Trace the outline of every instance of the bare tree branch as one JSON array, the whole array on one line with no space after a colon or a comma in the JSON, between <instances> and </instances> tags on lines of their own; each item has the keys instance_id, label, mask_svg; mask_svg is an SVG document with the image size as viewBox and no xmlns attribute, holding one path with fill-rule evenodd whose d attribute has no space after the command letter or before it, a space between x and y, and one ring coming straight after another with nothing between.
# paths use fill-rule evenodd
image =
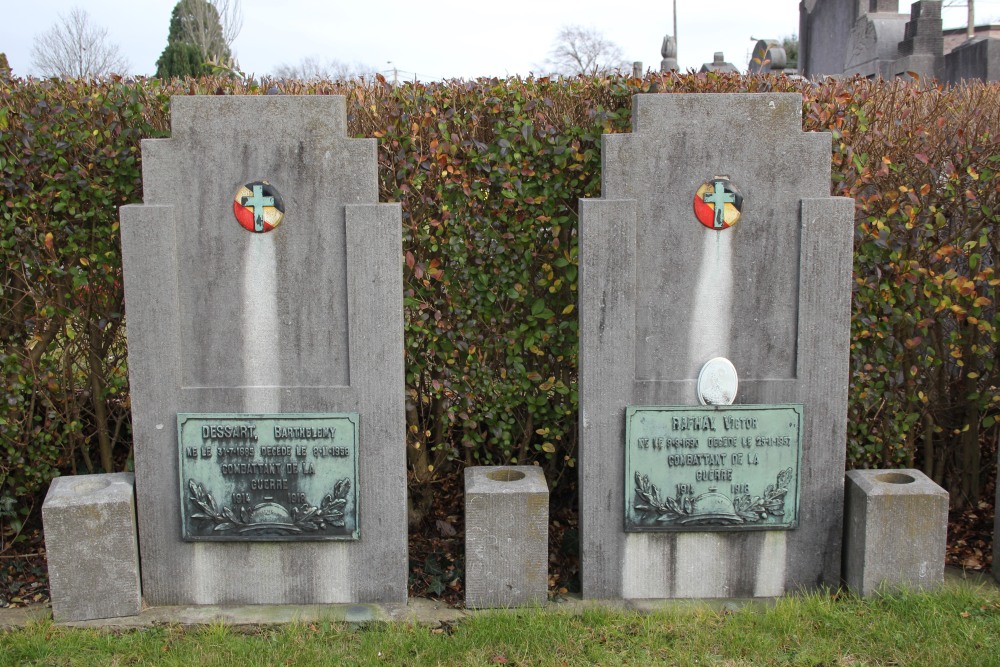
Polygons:
<instances>
[{"instance_id":1,"label":"bare tree branch","mask_svg":"<svg viewBox=\"0 0 1000 667\"><path fill-rule=\"evenodd\" d=\"M566 75L575 75L579 74L592 75L609 72L618 69L629 69L629 65L625 60L623 52L619 46L607 39L596 29L572 25L568 25L560 29L553 47L543 67L547 70Z\"/></svg>"},{"instance_id":2,"label":"bare tree branch","mask_svg":"<svg viewBox=\"0 0 1000 667\"><path fill-rule=\"evenodd\" d=\"M59 21L48 31L36 37L32 50L33 65L42 75L85 79L103 77L113 73L124 73L129 68L129 64L120 51L118 45L108 41L108 29L91 24L86 10L74 7L68 16L60 16Z\"/></svg>"},{"instance_id":3,"label":"bare tree branch","mask_svg":"<svg viewBox=\"0 0 1000 667\"><path fill-rule=\"evenodd\" d=\"M231 45L242 29L243 17L239 0L197 0L185 2L182 17L182 40L196 45L206 60L231 52Z\"/></svg>"},{"instance_id":4,"label":"bare tree branch","mask_svg":"<svg viewBox=\"0 0 1000 667\"><path fill-rule=\"evenodd\" d=\"M273 77L280 79L293 79L305 81L327 81L345 80L374 75L376 71L371 66L356 62L344 62L332 59L324 63L314 56L309 56L302 59L298 65L281 64L274 70Z\"/></svg>"},{"instance_id":5,"label":"bare tree branch","mask_svg":"<svg viewBox=\"0 0 1000 667\"><path fill-rule=\"evenodd\" d=\"M243 24L243 16L240 0L210 0L217 10L220 22L222 26L224 40L227 45L231 49L233 43L241 31Z\"/></svg>"}]
</instances>

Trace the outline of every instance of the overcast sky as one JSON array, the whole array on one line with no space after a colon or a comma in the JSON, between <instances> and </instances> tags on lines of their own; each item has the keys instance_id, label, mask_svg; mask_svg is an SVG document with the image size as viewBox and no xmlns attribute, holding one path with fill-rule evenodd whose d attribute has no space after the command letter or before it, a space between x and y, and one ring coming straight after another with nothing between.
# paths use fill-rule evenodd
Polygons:
<instances>
[{"instance_id":1,"label":"overcast sky","mask_svg":"<svg viewBox=\"0 0 1000 667\"><path fill-rule=\"evenodd\" d=\"M390 75L397 67L400 78L425 80L538 73L561 26L572 24L595 28L621 47L627 61L641 60L646 68L659 69L662 36L673 32L672 4L669 0L618 2L603 0L500 0L493 2L462 0L242 0L244 27L233 45L241 70L258 75L272 73L279 64L297 64L305 57L361 63ZM1 0L3 20L0 24L0 51L4 51L16 76L38 75L32 64L31 49L34 39L77 5L86 9L93 23L109 29L109 39L118 44L130 63L132 74L154 74L156 61L166 44L170 16L175 0ZM798 33L798 0L679 0L678 5L679 63L682 71L712 60L713 52L724 51L727 60L744 70L755 38L777 38ZM1000 20L1000 0L976 0L978 23ZM965 8L945 9L946 27L964 25Z\"/></svg>"}]
</instances>

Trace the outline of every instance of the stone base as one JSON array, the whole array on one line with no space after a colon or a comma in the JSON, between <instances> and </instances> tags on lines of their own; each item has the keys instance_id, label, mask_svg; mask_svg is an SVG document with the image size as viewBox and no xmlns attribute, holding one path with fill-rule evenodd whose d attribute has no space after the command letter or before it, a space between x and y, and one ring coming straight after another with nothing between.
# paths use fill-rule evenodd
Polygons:
<instances>
[{"instance_id":1,"label":"stone base","mask_svg":"<svg viewBox=\"0 0 1000 667\"><path fill-rule=\"evenodd\" d=\"M943 583L948 517L948 493L918 470L853 470L846 473L845 526L843 561L843 580L854 593L866 596L883 588L907 588L930 589Z\"/></svg>"},{"instance_id":2,"label":"stone base","mask_svg":"<svg viewBox=\"0 0 1000 667\"><path fill-rule=\"evenodd\" d=\"M466 589L465 602L467 608L510 607L543 605L547 599L548 527L548 508L549 494L543 472L536 466L509 466L505 467L470 467L465 470Z\"/></svg>"},{"instance_id":3,"label":"stone base","mask_svg":"<svg viewBox=\"0 0 1000 667\"><path fill-rule=\"evenodd\" d=\"M43 526L46 545L53 618L56 622L79 621L138 615L142 606L134 493L134 475L130 473L107 474L58 477L53 480L42 507Z\"/></svg>"},{"instance_id":4,"label":"stone base","mask_svg":"<svg viewBox=\"0 0 1000 667\"><path fill-rule=\"evenodd\" d=\"M944 57L931 54L915 54L901 57L893 63L894 75L900 77L911 78L909 73L914 72L925 81L930 81L934 79L940 79L944 73Z\"/></svg>"}]
</instances>

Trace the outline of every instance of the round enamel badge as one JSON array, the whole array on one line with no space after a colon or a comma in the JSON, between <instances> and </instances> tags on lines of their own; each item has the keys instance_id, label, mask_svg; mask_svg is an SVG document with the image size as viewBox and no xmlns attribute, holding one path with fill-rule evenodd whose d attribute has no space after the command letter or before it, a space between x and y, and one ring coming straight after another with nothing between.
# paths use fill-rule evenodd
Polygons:
<instances>
[{"instance_id":1,"label":"round enamel badge","mask_svg":"<svg viewBox=\"0 0 1000 667\"><path fill-rule=\"evenodd\" d=\"M717 177L702 184L698 189L694 198L694 211L697 218L702 224L711 229L720 230L733 226L740 218L743 201L742 195L733 185L728 178Z\"/></svg>"},{"instance_id":2,"label":"round enamel badge","mask_svg":"<svg viewBox=\"0 0 1000 667\"><path fill-rule=\"evenodd\" d=\"M265 181L255 181L242 186L235 195L233 205L234 214L240 225L249 231L257 233L269 232L278 226L282 221L285 209L281 196L273 186Z\"/></svg>"}]
</instances>

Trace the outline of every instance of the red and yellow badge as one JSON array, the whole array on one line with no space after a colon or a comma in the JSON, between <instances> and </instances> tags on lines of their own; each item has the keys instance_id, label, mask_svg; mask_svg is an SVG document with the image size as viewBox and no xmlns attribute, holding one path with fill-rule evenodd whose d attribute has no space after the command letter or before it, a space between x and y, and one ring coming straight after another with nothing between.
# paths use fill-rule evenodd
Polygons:
<instances>
[{"instance_id":1,"label":"red and yellow badge","mask_svg":"<svg viewBox=\"0 0 1000 667\"><path fill-rule=\"evenodd\" d=\"M742 195L728 179L723 177L717 177L702 184L698 189L694 197L694 211L697 218L702 224L711 229L720 230L728 228L735 224L740 218L743 201Z\"/></svg>"},{"instance_id":2,"label":"red and yellow badge","mask_svg":"<svg viewBox=\"0 0 1000 667\"><path fill-rule=\"evenodd\" d=\"M242 186L235 195L233 205L234 214L240 225L249 231L257 233L269 232L278 226L282 221L285 209L281 196L274 187L265 181L255 181Z\"/></svg>"}]
</instances>

